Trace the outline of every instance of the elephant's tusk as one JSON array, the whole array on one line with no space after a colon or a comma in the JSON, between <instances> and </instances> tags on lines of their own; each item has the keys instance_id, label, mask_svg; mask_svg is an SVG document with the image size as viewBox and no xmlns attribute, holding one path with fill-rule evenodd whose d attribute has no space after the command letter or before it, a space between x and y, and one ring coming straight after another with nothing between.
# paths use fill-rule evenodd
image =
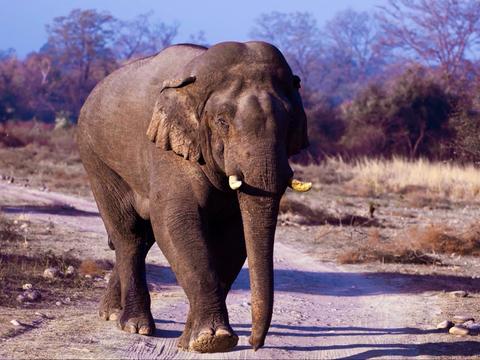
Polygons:
<instances>
[{"instance_id":1,"label":"elephant's tusk","mask_svg":"<svg viewBox=\"0 0 480 360\"><path fill-rule=\"evenodd\" d=\"M242 181L238 179L239 178L235 175L231 175L230 177L229 175L229 185L232 190L236 190L239 189L242 185Z\"/></svg>"},{"instance_id":2,"label":"elephant's tusk","mask_svg":"<svg viewBox=\"0 0 480 360\"><path fill-rule=\"evenodd\" d=\"M305 192L309 191L312 187L312 183L310 182L303 182L299 180L291 178L288 184L289 188L290 186L294 191L301 192Z\"/></svg>"}]
</instances>

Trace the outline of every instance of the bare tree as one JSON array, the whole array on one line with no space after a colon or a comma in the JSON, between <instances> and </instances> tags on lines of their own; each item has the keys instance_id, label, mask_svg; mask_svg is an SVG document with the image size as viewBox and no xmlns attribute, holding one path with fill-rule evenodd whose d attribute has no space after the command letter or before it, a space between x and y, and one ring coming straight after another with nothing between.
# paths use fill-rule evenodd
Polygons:
<instances>
[{"instance_id":1,"label":"bare tree","mask_svg":"<svg viewBox=\"0 0 480 360\"><path fill-rule=\"evenodd\" d=\"M63 66L78 73L84 81L88 81L94 70L96 65L108 71L110 67L108 63L114 60L113 54L111 48L114 38L116 21L109 13L100 13L94 10L85 10L75 9L67 16L55 17L52 25L47 25L48 40L44 49L48 52L55 54L57 61L61 62Z\"/></svg>"},{"instance_id":2,"label":"bare tree","mask_svg":"<svg viewBox=\"0 0 480 360\"><path fill-rule=\"evenodd\" d=\"M271 12L273 13L263 14L255 21L256 25L250 33L251 37L268 41L280 48L294 70L302 78L302 86L309 92L316 88L318 83L318 78L322 72L320 60L323 46L321 39L321 33L312 14L307 12L282 13L278 12Z\"/></svg>"},{"instance_id":3,"label":"bare tree","mask_svg":"<svg viewBox=\"0 0 480 360\"><path fill-rule=\"evenodd\" d=\"M0 121L17 118L24 119L28 119L35 117L44 120L53 118L55 110L49 100L49 96L51 93L53 82L49 81L51 67L50 62L47 56L37 53L30 53L24 60L18 59L14 51L10 51L4 52L0 51Z\"/></svg>"},{"instance_id":4,"label":"bare tree","mask_svg":"<svg viewBox=\"0 0 480 360\"><path fill-rule=\"evenodd\" d=\"M136 18L130 21L118 21L118 32L114 47L116 55L121 60L127 60L153 54L170 45L178 33L179 23L174 23L170 25L160 22L152 22L153 11L147 13L138 15Z\"/></svg>"},{"instance_id":5,"label":"bare tree","mask_svg":"<svg viewBox=\"0 0 480 360\"><path fill-rule=\"evenodd\" d=\"M320 30L312 14L299 12L293 13L284 13L274 12L267 14L262 14L256 21L256 26L250 33L252 37L266 40L278 46L286 56L293 69L302 79L303 92L307 106L311 106L315 103L325 101L325 95L335 103L351 97L364 85L366 80L381 73L391 51L379 43L380 35L379 26L374 17L366 12L358 12L349 9L339 13Z\"/></svg>"},{"instance_id":6,"label":"bare tree","mask_svg":"<svg viewBox=\"0 0 480 360\"><path fill-rule=\"evenodd\" d=\"M101 13L94 10L84 10L76 9L71 11L69 15L54 18L53 23L47 26L48 40L41 52L51 59L51 65L55 70L57 76L51 76L50 81L55 83L52 99L57 105L57 110L68 111L76 116L87 95L97 82L118 66L112 48L115 37L116 20L109 13Z\"/></svg>"},{"instance_id":7,"label":"bare tree","mask_svg":"<svg viewBox=\"0 0 480 360\"><path fill-rule=\"evenodd\" d=\"M378 15L384 34L383 43L394 48L400 49L405 53L414 56L428 65L440 65L448 74L453 75L468 63L469 57L473 56L475 47L479 45L480 35L480 0L389 0L387 5L380 7L381 10Z\"/></svg>"},{"instance_id":8,"label":"bare tree","mask_svg":"<svg viewBox=\"0 0 480 360\"><path fill-rule=\"evenodd\" d=\"M367 12L358 12L351 9L347 9L336 14L334 18L327 23L325 27L325 33L327 37L327 44L329 55L339 59L344 59L343 62L348 64L352 73L351 76L355 77L354 81L359 79L363 79L373 72L379 72L378 67L384 64L389 54L386 48L380 45L380 33L378 24L375 18Z\"/></svg>"}]
</instances>

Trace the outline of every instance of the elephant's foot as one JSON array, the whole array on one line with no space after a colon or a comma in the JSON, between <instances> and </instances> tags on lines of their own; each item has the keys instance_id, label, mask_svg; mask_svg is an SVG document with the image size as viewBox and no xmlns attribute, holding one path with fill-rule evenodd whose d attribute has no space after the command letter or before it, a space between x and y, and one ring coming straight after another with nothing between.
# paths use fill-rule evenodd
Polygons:
<instances>
[{"instance_id":1,"label":"elephant's foot","mask_svg":"<svg viewBox=\"0 0 480 360\"><path fill-rule=\"evenodd\" d=\"M100 304L99 313L100 317L105 320L116 321L119 319L121 310L121 295L120 283L117 275L115 271L114 271L110 280L106 291L101 300Z\"/></svg>"},{"instance_id":2,"label":"elephant's foot","mask_svg":"<svg viewBox=\"0 0 480 360\"><path fill-rule=\"evenodd\" d=\"M183 335L179 339L178 345L181 349L202 353L227 352L234 348L238 342L238 337L227 323L223 322L211 321L203 322L203 326L194 325L190 326L188 320Z\"/></svg>"},{"instance_id":3,"label":"elephant's foot","mask_svg":"<svg viewBox=\"0 0 480 360\"><path fill-rule=\"evenodd\" d=\"M118 327L122 330L133 334L137 333L141 335L152 335L155 331L155 324L152 316L150 310L139 312L126 311L125 308L119 315L118 323Z\"/></svg>"},{"instance_id":4,"label":"elephant's foot","mask_svg":"<svg viewBox=\"0 0 480 360\"><path fill-rule=\"evenodd\" d=\"M189 351L192 351L204 353L225 352L232 350L236 346L238 342L238 336L232 331L222 328L217 328L214 333L213 329L206 329L201 331L196 338L190 341L189 346Z\"/></svg>"}]
</instances>

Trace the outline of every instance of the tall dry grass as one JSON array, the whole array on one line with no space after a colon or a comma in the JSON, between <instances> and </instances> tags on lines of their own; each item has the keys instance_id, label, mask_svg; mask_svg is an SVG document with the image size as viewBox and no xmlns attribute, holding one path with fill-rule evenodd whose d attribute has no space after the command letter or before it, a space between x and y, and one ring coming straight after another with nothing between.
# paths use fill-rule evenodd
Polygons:
<instances>
[{"instance_id":1,"label":"tall dry grass","mask_svg":"<svg viewBox=\"0 0 480 360\"><path fill-rule=\"evenodd\" d=\"M335 174L328 177L332 179L338 178L345 184L360 191L365 194L377 196L387 193L402 193L417 192L433 198L440 197L454 201L459 200L480 200L480 169L472 165L466 165L438 162L433 162L423 159L411 161L400 158L394 158L390 160L374 159L362 159L355 162L347 162L339 158L330 158L315 172L324 172L331 173L333 168ZM308 167L301 170L307 174L312 174L316 171Z\"/></svg>"}]
</instances>

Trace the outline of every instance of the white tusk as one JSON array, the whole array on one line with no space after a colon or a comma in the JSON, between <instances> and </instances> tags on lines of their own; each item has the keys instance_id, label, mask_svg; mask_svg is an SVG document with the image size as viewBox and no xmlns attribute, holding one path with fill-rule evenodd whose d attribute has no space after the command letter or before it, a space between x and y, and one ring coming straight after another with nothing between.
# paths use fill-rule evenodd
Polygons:
<instances>
[{"instance_id":1,"label":"white tusk","mask_svg":"<svg viewBox=\"0 0 480 360\"><path fill-rule=\"evenodd\" d=\"M303 182L299 180L293 178L289 180L288 186L291 188L295 191L300 192L305 192L309 191L312 187L312 183L310 182Z\"/></svg>"},{"instance_id":2,"label":"white tusk","mask_svg":"<svg viewBox=\"0 0 480 360\"><path fill-rule=\"evenodd\" d=\"M242 185L242 181L238 179L239 178L235 175L230 175L229 178L229 185L232 190L235 190L239 189Z\"/></svg>"}]
</instances>

